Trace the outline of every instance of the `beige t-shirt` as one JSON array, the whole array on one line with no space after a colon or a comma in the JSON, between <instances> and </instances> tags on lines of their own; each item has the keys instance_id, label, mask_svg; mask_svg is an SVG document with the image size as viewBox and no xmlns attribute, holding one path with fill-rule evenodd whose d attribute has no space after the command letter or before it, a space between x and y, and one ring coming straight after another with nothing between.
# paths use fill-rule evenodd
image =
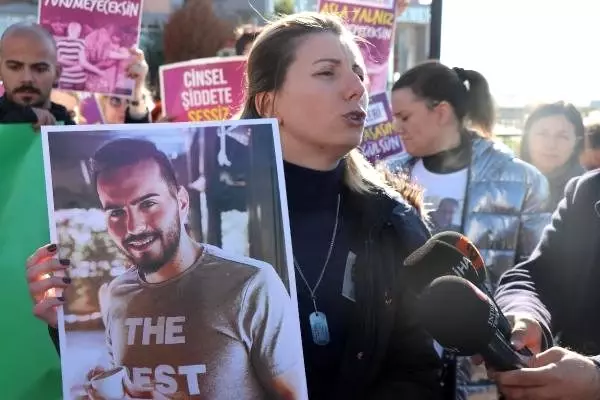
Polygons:
<instances>
[{"instance_id":1,"label":"beige t-shirt","mask_svg":"<svg viewBox=\"0 0 600 400\"><path fill-rule=\"evenodd\" d=\"M146 384L153 380L158 384L157 389L165 394L182 392L194 399L212 400L221 399L264 399L269 397L269 386L272 378L293 368L303 373L301 342L297 319L291 299L278 275L270 265L256 260L231 255L215 247L204 244L204 253L195 264L179 276L159 284L149 284L140 279L136 268L132 268L112 281L108 289L106 321L107 342L114 365L127 366L134 384Z\"/></svg>"}]
</instances>

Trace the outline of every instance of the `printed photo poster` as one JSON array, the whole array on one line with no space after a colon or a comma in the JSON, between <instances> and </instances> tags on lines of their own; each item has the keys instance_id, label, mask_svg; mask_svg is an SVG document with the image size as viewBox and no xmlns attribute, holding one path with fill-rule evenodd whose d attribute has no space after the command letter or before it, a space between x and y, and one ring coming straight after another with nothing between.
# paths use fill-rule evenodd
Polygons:
<instances>
[{"instance_id":1,"label":"printed photo poster","mask_svg":"<svg viewBox=\"0 0 600 400\"><path fill-rule=\"evenodd\" d=\"M243 98L244 77L246 57L241 56L221 57L207 58L159 66L159 71L163 112L165 116L173 117L177 122L217 121L230 119L237 112Z\"/></svg>"},{"instance_id":2,"label":"printed photo poster","mask_svg":"<svg viewBox=\"0 0 600 400\"><path fill-rule=\"evenodd\" d=\"M392 48L395 29L396 5L395 0L319 0L318 7L319 12L336 14L345 20L348 28L357 36L366 39L367 43L360 43L361 49L366 65L370 83L370 93L379 93L387 90L388 72L389 68L388 63Z\"/></svg>"},{"instance_id":3,"label":"printed photo poster","mask_svg":"<svg viewBox=\"0 0 600 400\"><path fill-rule=\"evenodd\" d=\"M363 154L371 163L375 163L379 161L384 161L401 155L404 151L401 139L398 133L393 130L392 114L388 97L386 93L382 92L371 96L363 135L363 140L360 147Z\"/></svg>"},{"instance_id":4,"label":"printed photo poster","mask_svg":"<svg viewBox=\"0 0 600 400\"><path fill-rule=\"evenodd\" d=\"M59 247L57 258L70 260L71 285L63 292L67 303L58 311L64 399L195 399L210 400L270 398L276 383L285 385L297 399L307 399L283 169L277 121L261 120L248 121L43 127L42 133L51 237Z\"/></svg>"},{"instance_id":5,"label":"printed photo poster","mask_svg":"<svg viewBox=\"0 0 600 400\"><path fill-rule=\"evenodd\" d=\"M134 82L126 76L126 68L131 58L130 49L137 46L139 41L143 0L112 0L90 1L58 0L40 0L39 5L39 23L51 32L55 39L58 50L58 60L63 69L58 84L59 89L123 96L131 96Z\"/></svg>"},{"instance_id":6,"label":"printed photo poster","mask_svg":"<svg viewBox=\"0 0 600 400\"><path fill-rule=\"evenodd\" d=\"M465 202L465 196L468 179L468 168L451 173L441 175L431 172L424 167L423 162L419 159L412 168L411 175L415 183L426 189L424 191L424 201L431 223L432 234L447 231L461 232L461 228Z\"/></svg>"}]
</instances>

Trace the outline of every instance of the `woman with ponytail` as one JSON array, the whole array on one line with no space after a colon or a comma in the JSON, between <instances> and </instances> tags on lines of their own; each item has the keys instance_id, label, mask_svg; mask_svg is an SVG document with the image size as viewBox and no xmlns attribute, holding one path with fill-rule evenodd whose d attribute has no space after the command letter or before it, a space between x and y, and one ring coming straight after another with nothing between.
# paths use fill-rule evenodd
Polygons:
<instances>
[{"instance_id":1,"label":"woman with ponytail","mask_svg":"<svg viewBox=\"0 0 600 400\"><path fill-rule=\"evenodd\" d=\"M424 189L424 195L433 231L459 231L475 243L485 261L488 273L488 285L493 289L501 275L517 263L528 258L541 236L543 229L551 221L546 206L549 199L548 181L536 168L519 159L504 145L491 139L494 122L494 105L486 79L479 72L457 68L452 69L436 61L429 61L415 67L403 74L393 86L391 99L395 128L401 136L406 152L406 157L393 161L392 169L410 175L413 181ZM464 364L459 370L463 375L470 373ZM461 390L460 398L466 398L465 390ZM467 379L463 376L459 384Z\"/></svg>"}]
</instances>

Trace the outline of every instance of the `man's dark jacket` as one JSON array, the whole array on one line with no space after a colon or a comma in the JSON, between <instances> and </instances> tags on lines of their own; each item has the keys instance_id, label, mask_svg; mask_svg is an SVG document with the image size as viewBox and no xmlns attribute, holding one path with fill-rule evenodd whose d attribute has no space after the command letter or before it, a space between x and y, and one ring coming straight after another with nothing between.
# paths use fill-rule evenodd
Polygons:
<instances>
[{"instance_id":1,"label":"man's dark jacket","mask_svg":"<svg viewBox=\"0 0 600 400\"><path fill-rule=\"evenodd\" d=\"M11 101L4 95L0 97L0 123L5 124L32 123L32 124L37 122L37 116L31 107L20 105ZM49 111L58 122L62 122L66 125L76 125L68 110L63 106L52 102ZM150 123L150 117L149 113L139 119L133 118L130 114L129 109L127 109L124 123Z\"/></svg>"},{"instance_id":2,"label":"man's dark jacket","mask_svg":"<svg viewBox=\"0 0 600 400\"><path fill-rule=\"evenodd\" d=\"M0 123L5 124L30 123L33 124L37 122L37 116L31 107L20 105L9 100L4 95L0 97ZM75 125L74 121L67 109L63 106L52 102L49 111L58 122L62 122L66 125Z\"/></svg>"},{"instance_id":3,"label":"man's dark jacket","mask_svg":"<svg viewBox=\"0 0 600 400\"><path fill-rule=\"evenodd\" d=\"M532 316L544 326L546 347L552 345L552 338L556 337L559 345L590 356L600 354L600 320L597 316L600 303L600 169L571 180L565 189L565 197L559 204L551 223L545 230L539 245L527 261L506 272L501 279L495 297L503 312L524 312Z\"/></svg>"}]
</instances>

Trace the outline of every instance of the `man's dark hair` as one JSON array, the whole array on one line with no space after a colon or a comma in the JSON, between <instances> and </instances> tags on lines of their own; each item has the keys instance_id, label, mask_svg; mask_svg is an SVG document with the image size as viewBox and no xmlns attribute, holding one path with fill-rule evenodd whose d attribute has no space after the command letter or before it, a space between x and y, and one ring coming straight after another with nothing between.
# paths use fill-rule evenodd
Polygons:
<instances>
[{"instance_id":1,"label":"man's dark hair","mask_svg":"<svg viewBox=\"0 0 600 400\"><path fill-rule=\"evenodd\" d=\"M459 207L459 203L457 199L446 197L441 200L438 205L438 211L443 205L448 204L452 206Z\"/></svg>"},{"instance_id":2,"label":"man's dark hair","mask_svg":"<svg viewBox=\"0 0 600 400\"><path fill-rule=\"evenodd\" d=\"M147 160L154 160L159 166L161 175L167 184L171 192L175 197L180 186L177 179L173 166L165 154L158 149L155 144L147 140L141 139L124 138L111 141L105 144L96 151L91 160L92 178L93 183L97 188L97 181L100 174L104 172L111 171Z\"/></svg>"},{"instance_id":3,"label":"man's dark hair","mask_svg":"<svg viewBox=\"0 0 600 400\"><path fill-rule=\"evenodd\" d=\"M246 46L254 41L258 35L258 32L253 32L249 33L245 33L240 36L235 43L236 55L243 55Z\"/></svg>"}]
</instances>

